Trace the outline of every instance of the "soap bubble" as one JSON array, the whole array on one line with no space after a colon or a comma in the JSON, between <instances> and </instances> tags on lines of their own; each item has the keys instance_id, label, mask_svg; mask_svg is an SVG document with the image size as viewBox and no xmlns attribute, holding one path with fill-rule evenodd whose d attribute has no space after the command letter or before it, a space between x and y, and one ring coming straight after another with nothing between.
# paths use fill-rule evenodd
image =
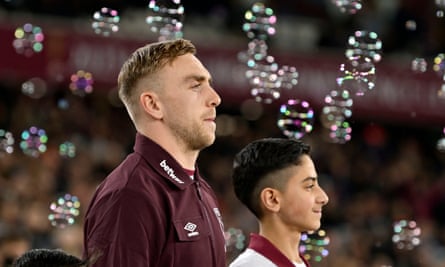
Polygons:
<instances>
[{"instance_id":1,"label":"soap bubble","mask_svg":"<svg viewBox=\"0 0 445 267\"><path fill-rule=\"evenodd\" d=\"M286 137L300 139L306 134L311 132L313 128L314 118L314 111L310 105L309 102L296 99L289 99L286 104L281 105L277 122L279 128Z\"/></svg>"},{"instance_id":2,"label":"soap bubble","mask_svg":"<svg viewBox=\"0 0 445 267\"><path fill-rule=\"evenodd\" d=\"M94 82L92 74L88 72L86 72L82 70L78 70L76 73L71 75L71 82L69 86L69 87L74 95L75 94L81 96L92 93L93 90L93 86L92 86Z\"/></svg>"},{"instance_id":3,"label":"soap bubble","mask_svg":"<svg viewBox=\"0 0 445 267\"><path fill-rule=\"evenodd\" d=\"M40 154L45 152L47 148L46 145L48 138L44 129L41 129L34 126L33 126L28 129L29 130L24 130L21 135L22 141L20 142L20 146L23 152L27 155L34 157L38 157Z\"/></svg>"},{"instance_id":4,"label":"soap bubble","mask_svg":"<svg viewBox=\"0 0 445 267\"><path fill-rule=\"evenodd\" d=\"M435 72L440 76L441 76L445 75L445 54L443 53L439 53L438 55L434 57L433 62L433 67L432 67L434 72Z\"/></svg>"},{"instance_id":5,"label":"soap bubble","mask_svg":"<svg viewBox=\"0 0 445 267\"><path fill-rule=\"evenodd\" d=\"M59 155L65 158L74 158L76 154L76 149L75 145L72 142L66 141L59 145Z\"/></svg>"},{"instance_id":6,"label":"soap bubble","mask_svg":"<svg viewBox=\"0 0 445 267\"><path fill-rule=\"evenodd\" d=\"M327 235L325 230L320 229L314 233L310 234L306 233L302 233L300 242L299 251L303 256L306 260L311 261L320 262L321 260L329 255L329 251L327 247L330 243L330 239Z\"/></svg>"},{"instance_id":7,"label":"soap bubble","mask_svg":"<svg viewBox=\"0 0 445 267\"><path fill-rule=\"evenodd\" d=\"M414 31L417 29L417 24L415 20L408 20L405 22L405 26L407 30Z\"/></svg>"},{"instance_id":8,"label":"soap bubble","mask_svg":"<svg viewBox=\"0 0 445 267\"><path fill-rule=\"evenodd\" d=\"M348 90L340 90L336 89L331 91L324 99L325 104L322 109L322 113L320 119L322 124L325 128L329 128L338 121L344 121L344 119L352 116L352 110L353 100Z\"/></svg>"},{"instance_id":9,"label":"soap bubble","mask_svg":"<svg viewBox=\"0 0 445 267\"><path fill-rule=\"evenodd\" d=\"M96 11L93 15L93 20L92 25L91 25L95 33L101 35L106 36L110 36L111 33L115 33L119 30L119 26L118 26L120 19L119 14L118 16L118 11L106 7L102 7L100 10Z\"/></svg>"},{"instance_id":10,"label":"soap bubble","mask_svg":"<svg viewBox=\"0 0 445 267\"><path fill-rule=\"evenodd\" d=\"M417 225L417 223L413 220L400 220L394 222L393 227L393 233L392 240L398 249L412 250L421 243L420 239L421 229Z\"/></svg>"},{"instance_id":11,"label":"soap bubble","mask_svg":"<svg viewBox=\"0 0 445 267\"><path fill-rule=\"evenodd\" d=\"M375 64L381 60L382 56L381 57L382 42L379 38L377 33L370 31L363 31L357 30L359 31L355 31L353 35L349 36L348 41L348 47L345 53L346 58L350 60L355 60L356 56L369 57Z\"/></svg>"},{"instance_id":12,"label":"soap bubble","mask_svg":"<svg viewBox=\"0 0 445 267\"><path fill-rule=\"evenodd\" d=\"M299 74L295 67L291 66L284 65L279 68L277 72L279 79L281 88L290 89L291 89L296 85L298 84L298 80Z\"/></svg>"},{"instance_id":13,"label":"soap bubble","mask_svg":"<svg viewBox=\"0 0 445 267\"><path fill-rule=\"evenodd\" d=\"M437 144L437 148L439 152L445 153L445 126L443 129L443 136L438 140Z\"/></svg>"},{"instance_id":14,"label":"soap bubble","mask_svg":"<svg viewBox=\"0 0 445 267\"><path fill-rule=\"evenodd\" d=\"M42 97L46 94L47 88L46 82L43 79L35 77L30 79L22 84L21 89L23 90L21 90L23 94L35 99L38 99Z\"/></svg>"},{"instance_id":15,"label":"soap bubble","mask_svg":"<svg viewBox=\"0 0 445 267\"><path fill-rule=\"evenodd\" d=\"M355 14L360 10L362 9L362 5L361 0L332 0L333 3L338 7L340 11L344 13Z\"/></svg>"},{"instance_id":16,"label":"soap bubble","mask_svg":"<svg viewBox=\"0 0 445 267\"><path fill-rule=\"evenodd\" d=\"M274 14L273 9L267 7L262 3L258 2L253 4L250 10L246 11L244 17L246 22L242 26L243 31L246 32L248 38L252 39L256 39L267 40L271 36L275 34L276 32L274 25L277 19Z\"/></svg>"},{"instance_id":17,"label":"soap bubble","mask_svg":"<svg viewBox=\"0 0 445 267\"><path fill-rule=\"evenodd\" d=\"M232 227L228 229L224 233L226 248L229 250L235 250L240 251L244 249L245 245L246 237L242 230L240 229L234 228Z\"/></svg>"},{"instance_id":18,"label":"soap bubble","mask_svg":"<svg viewBox=\"0 0 445 267\"><path fill-rule=\"evenodd\" d=\"M6 154L12 154L14 150L14 143L15 141L11 132L7 131L3 129L0 129L0 156L2 156Z\"/></svg>"},{"instance_id":19,"label":"soap bubble","mask_svg":"<svg viewBox=\"0 0 445 267\"><path fill-rule=\"evenodd\" d=\"M158 41L166 40L170 40L175 39L182 38L183 34L182 30L184 17L184 6L182 5L180 0L174 0L170 1L166 0L162 0L157 1L151 0L148 5L149 13L150 13L146 18L146 23L148 24L151 31L160 34Z\"/></svg>"},{"instance_id":20,"label":"soap bubble","mask_svg":"<svg viewBox=\"0 0 445 267\"><path fill-rule=\"evenodd\" d=\"M251 90L251 94L257 102L269 104L280 97L279 88L281 84L277 73L278 69L278 65L272 56L267 56L261 60L249 60L247 64L248 64L249 68L245 73L250 85L252 86Z\"/></svg>"},{"instance_id":21,"label":"soap bubble","mask_svg":"<svg viewBox=\"0 0 445 267\"><path fill-rule=\"evenodd\" d=\"M28 57L33 55L35 53L40 53L43 49L43 45L44 35L41 28L30 23L27 23L22 26L24 27L19 27L15 30L14 35L15 38L13 42L13 46L18 54L22 54Z\"/></svg>"},{"instance_id":22,"label":"soap bubble","mask_svg":"<svg viewBox=\"0 0 445 267\"><path fill-rule=\"evenodd\" d=\"M372 62L368 57L357 56L354 60L350 60L346 63L340 64L340 72L339 76L336 80L339 88L352 92L357 96L363 96L366 92L371 90L375 87L376 71L375 65Z\"/></svg>"},{"instance_id":23,"label":"soap bubble","mask_svg":"<svg viewBox=\"0 0 445 267\"><path fill-rule=\"evenodd\" d=\"M349 122L342 120L344 121L334 121L329 128L329 141L336 143L343 144L351 140L351 137L352 129L349 123Z\"/></svg>"},{"instance_id":24,"label":"soap bubble","mask_svg":"<svg viewBox=\"0 0 445 267\"><path fill-rule=\"evenodd\" d=\"M49 220L52 226L60 228L64 228L75 223L75 219L80 213L79 209L80 207L80 203L77 197L69 194L65 194L64 196L60 197L55 201L50 204L50 208L51 212L48 217Z\"/></svg>"},{"instance_id":25,"label":"soap bubble","mask_svg":"<svg viewBox=\"0 0 445 267\"><path fill-rule=\"evenodd\" d=\"M412 71L419 73L423 73L426 72L427 68L427 61L423 58L414 58L411 63L411 67Z\"/></svg>"}]
</instances>

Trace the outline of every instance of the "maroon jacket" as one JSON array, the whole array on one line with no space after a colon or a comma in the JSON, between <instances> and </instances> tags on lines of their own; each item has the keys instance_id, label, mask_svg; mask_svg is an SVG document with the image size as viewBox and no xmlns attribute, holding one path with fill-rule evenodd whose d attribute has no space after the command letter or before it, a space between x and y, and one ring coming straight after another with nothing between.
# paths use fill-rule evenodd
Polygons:
<instances>
[{"instance_id":1,"label":"maroon jacket","mask_svg":"<svg viewBox=\"0 0 445 267\"><path fill-rule=\"evenodd\" d=\"M216 198L212 190L196 170L193 181L186 173L173 157L151 140L137 133L133 153L128 156L98 187L89 206L86 214L84 230L84 242L85 256L90 256L95 250L103 254L93 266L98 267L149 267L153 266L172 267L176 266L213 267L225 267L225 244L222 221Z\"/></svg>"}]
</instances>

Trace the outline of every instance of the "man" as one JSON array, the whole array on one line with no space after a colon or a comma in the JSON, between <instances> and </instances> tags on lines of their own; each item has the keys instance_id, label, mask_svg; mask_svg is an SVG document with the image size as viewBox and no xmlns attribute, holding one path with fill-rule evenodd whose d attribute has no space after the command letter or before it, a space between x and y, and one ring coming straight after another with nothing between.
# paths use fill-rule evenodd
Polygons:
<instances>
[{"instance_id":1,"label":"man","mask_svg":"<svg viewBox=\"0 0 445 267\"><path fill-rule=\"evenodd\" d=\"M118 77L119 95L125 105L137 131L134 151L101 183L93 197L86 214L84 237L86 257L92 250L98 250L103 253L94 266L121 267L140 267L159 266L166 267L182 266L225 267L225 244L222 221L215 195L207 183L201 177L195 164L200 151L214 142L216 108L222 101L211 85L211 75L195 55L196 50L191 41L180 39L154 43L140 48L134 52L124 64Z\"/></svg>"},{"instance_id":2,"label":"man","mask_svg":"<svg viewBox=\"0 0 445 267\"><path fill-rule=\"evenodd\" d=\"M231 263L230 267L245 267L249 266L262 267L309 267L308 263L299 253L299 245L302 232L317 230L320 226L322 207L328 203L328 196L319 185L317 179L317 174L312 160L309 155L309 146L296 139L266 138L251 142L237 154L234 161L233 182L235 193L238 198L257 218L259 222L259 234L251 234L248 248Z\"/></svg>"}]
</instances>

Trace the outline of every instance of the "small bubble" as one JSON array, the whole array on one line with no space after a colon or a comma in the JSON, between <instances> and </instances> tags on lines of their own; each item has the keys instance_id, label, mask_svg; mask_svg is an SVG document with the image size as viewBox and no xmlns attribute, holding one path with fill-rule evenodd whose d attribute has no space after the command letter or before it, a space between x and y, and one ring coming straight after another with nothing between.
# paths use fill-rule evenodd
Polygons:
<instances>
[{"instance_id":1,"label":"small bubble","mask_svg":"<svg viewBox=\"0 0 445 267\"><path fill-rule=\"evenodd\" d=\"M420 227L418 227L416 222L412 220L400 220L393 223L393 233L392 240L398 249L403 250L411 250L420 244L420 238L421 231Z\"/></svg>"},{"instance_id":2,"label":"small bubble","mask_svg":"<svg viewBox=\"0 0 445 267\"><path fill-rule=\"evenodd\" d=\"M93 16L93 20L92 25L91 25L95 33L104 36L110 36L111 33L116 33L119 29L119 25L120 18L117 11L116 10L105 7L104 7L94 13Z\"/></svg>"},{"instance_id":3,"label":"small bubble","mask_svg":"<svg viewBox=\"0 0 445 267\"><path fill-rule=\"evenodd\" d=\"M281 105L277 122L277 125L284 135L290 138L294 138L298 139L302 138L306 134L311 132L313 128L314 118L314 111L310 105L309 102L296 99L289 99L285 104Z\"/></svg>"},{"instance_id":4,"label":"small bubble","mask_svg":"<svg viewBox=\"0 0 445 267\"><path fill-rule=\"evenodd\" d=\"M14 145L15 141L11 132L7 131L3 129L0 129L0 156L4 156L6 154L12 154L14 150Z\"/></svg>"},{"instance_id":5,"label":"small bubble","mask_svg":"<svg viewBox=\"0 0 445 267\"><path fill-rule=\"evenodd\" d=\"M38 128L34 126L33 126L28 129L23 131L21 135L22 141L20 142L20 146L22 150L25 154L33 157L37 157L42 153L46 152L47 146L46 148L46 144L48 140L48 138L44 129Z\"/></svg>"},{"instance_id":6,"label":"small bubble","mask_svg":"<svg viewBox=\"0 0 445 267\"><path fill-rule=\"evenodd\" d=\"M81 70L80 70L73 74L71 76L71 82L69 86L69 87L74 95L75 94L81 96L92 93L93 90L93 86L92 86L94 82L92 74L88 72Z\"/></svg>"},{"instance_id":7,"label":"small bubble","mask_svg":"<svg viewBox=\"0 0 445 267\"><path fill-rule=\"evenodd\" d=\"M183 26L184 14L184 7L185 6L181 5L181 1L156 1L152 0L149 2L148 9L150 14L146 18L146 23L148 24L151 31L159 34L158 41L167 40L182 38L183 34L182 30Z\"/></svg>"},{"instance_id":8,"label":"small bubble","mask_svg":"<svg viewBox=\"0 0 445 267\"><path fill-rule=\"evenodd\" d=\"M59 145L59 155L65 158L74 158L76 154L76 148L75 146L72 142L66 141Z\"/></svg>"},{"instance_id":9,"label":"small bubble","mask_svg":"<svg viewBox=\"0 0 445 267\"><path fill-rule=\"evenodd\" d=\"M77 197L69 194L64 194L66 195L60 197L55 201L50 204L50 214L47 216L52 226L59 228L64 228L75 223L75 219L80 213L79 209L80 207L80 203Z\"/></svg>"},{"instance_id":10,"label":"small bubble","mask_svg":"<svg viewBox=\"0 0 445 267\"><path fill-rule=\"evenodd\" d=\"M344 144L345 143L351 140L352 129L349 123L350 122L338 120L333 122L330 126L329 131L330 129L329 136L329 140L334 143Z\"/></svg>"},{"instance_id":11,"label":"small bubble","mask_svg":"<svg viewBox=\"0 0 445 267\"><path fill-rule=\"evenodd\" d=\"M324 258L329 255L328 245L330 244L330 239L327 235L325 230L321 229L311 234L306 233L302 233L300 242L299 251L303 256L306 260L311 261L320 262Z\"/></svg>"},{"instance_id":12,"label":"small bubble","mask_svg":"<svg viewBox=\"0 0 445 267\"><path fill-rule=\"evenodd\" d=\"M252 5L251 9L246 11L244 17L246 22L242 25L242 29L246 34L249 39L254 39L267 40L268 38L276 33L275 25L277 20L276 16L274 14L273 9L266 7L263 3L257 2Z\"/></svg>"},{"instance_id":13,"label":"small bubble","mask_svg":"<svg viewBox=\"0 0 445 267\"><path fill-rule=\"evenodd\" d=\"M38 99L42 97L46 94L47 88L46 83L43 79L36 77L35 77L23 83L21 87L22 91L23 94L35 99Z\"/></svg>"},{"instance_id":14,"label":"small bubble","mask_svg":"<svg viewBox=\"0 0 445 267\"><path fill-rule=\"evenodd\" d=\"M41 28L37 26L33 25L29 23L25 23L22 27L19 27L15 30L14 35L15 39L14 39L12 44L18 54L22 54L29 57L36 53L40 53L43 49L43 45L44 35Z\"/></svg>"},{"instance_id":15,"label":"small bubble","mask_svg":"<svg viewBox=\"0 0 445 267\"><path fill-rule=\"evenodd\" d=\"M417 24L415 20L408 20L405 22L405 26L407 30L411 31L415 31L417 28Z\"/></svg>"},{"instance_id":16,"label":"small bubble","mask_svg":"<svg viewBox=\"0 0 445 267\"><path fill-rule=\"evenodd\" d=\"M412 71L419 73L423 73L426 72L427 68L427 61L423 58L414 58L411 63L411 67Z\"/></svg>"}]
</instances>

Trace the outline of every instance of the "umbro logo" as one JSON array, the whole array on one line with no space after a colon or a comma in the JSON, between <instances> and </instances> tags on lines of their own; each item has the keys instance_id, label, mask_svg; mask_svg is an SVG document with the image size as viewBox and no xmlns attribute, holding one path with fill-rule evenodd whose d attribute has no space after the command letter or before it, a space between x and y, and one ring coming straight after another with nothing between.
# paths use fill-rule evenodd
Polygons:
<instances>
[{"instance_id":1,"label":"umbro logo","mask_svg":"<svg viewBox=\"0 0 445 267\"><path fill-rule=\"evenodd\" d=\"M193 223L189 222L187 222L187 223L184 227L185 230L189 232L187 235L189 237L191 237L199 235L199 232L194 230L198 229L197 228L197 225Z\"/></svg>"}]
</instances>

